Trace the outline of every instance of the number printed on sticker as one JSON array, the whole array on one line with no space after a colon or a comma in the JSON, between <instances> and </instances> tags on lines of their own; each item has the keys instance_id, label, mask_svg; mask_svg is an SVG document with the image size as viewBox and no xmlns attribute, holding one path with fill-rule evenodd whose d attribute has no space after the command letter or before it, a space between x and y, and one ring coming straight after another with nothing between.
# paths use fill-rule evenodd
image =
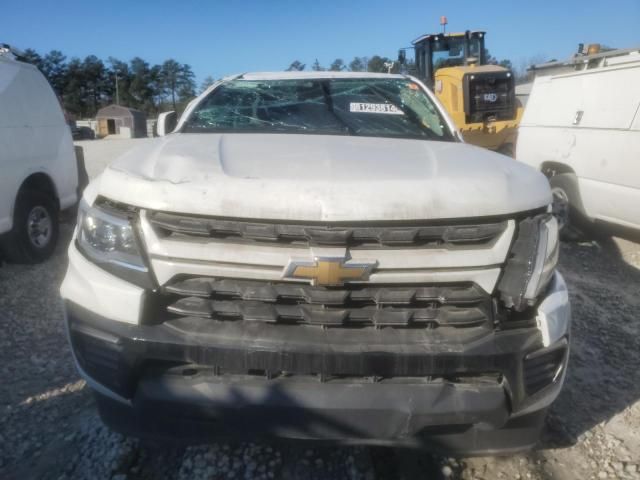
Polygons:
<instances>
[{"instance_id":1,"label":"number printed on sticker","mask_svg":"<svg viewBox=\"0 0 640 480\"><path fill-rule=\"evenodd\" d=\"M357 102L350 102L350 112L361 113L372 113L385 114L402 115L404 114L399 108L392 104L361 103Z\"/></svg>"}]
</instances>

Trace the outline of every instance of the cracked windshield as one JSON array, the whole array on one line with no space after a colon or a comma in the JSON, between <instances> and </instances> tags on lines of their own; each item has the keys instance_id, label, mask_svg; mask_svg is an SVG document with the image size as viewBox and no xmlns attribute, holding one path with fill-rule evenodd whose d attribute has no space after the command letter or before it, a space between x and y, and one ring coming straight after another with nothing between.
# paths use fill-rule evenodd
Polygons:
<instances>
[{"instance_id":1,"label":"cracked windshield","mask_svg":"<svg viewBox=\"0 0 640 480\"><path fill-rule=\"evenodd\" d=\"M207 98L200 103L186 121L183 129L184 133L211 132L238 132L293 133L401 137L437 140L453 140L452 135L432 101L416 83L408 80L370 79L363 80L319 79L315 80L284 80L262 81L237 80L227 83L211 92Z\"/></svg>"}]
</instances>

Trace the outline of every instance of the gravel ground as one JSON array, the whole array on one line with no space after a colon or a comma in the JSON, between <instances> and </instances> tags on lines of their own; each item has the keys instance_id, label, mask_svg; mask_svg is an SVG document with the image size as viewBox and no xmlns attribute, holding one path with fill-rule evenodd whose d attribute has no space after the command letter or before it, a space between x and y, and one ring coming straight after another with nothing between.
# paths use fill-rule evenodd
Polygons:
<instances>
[{"instance_id":1,"label":"gravel ground","mask_svg":"<svg viewBox=\"0 0 640 480\"><path fill-rule=\"evenodd\" d=\"M305 443L280 441L268 443L229 442L186 448L147 445L108 431L98 419L89 390L75 372L66 342L58 290L67 264L65 250L73 227L69 223L61 227L61 242L55 256L45 264L34 266L6 265L0 269L0 460L0 479L227 479L381 479L446 478L479 479L509 478L520 479L640 479L640 319L636 313L640 305L640 239L603 238L592 242L563 244L560 269L569 283L574 317L572 352L565 388L551 410L540 447L529 453L506 457L459 459L436 457L427 452L389 448L331 447ZM89 173L93 177L114 157L139 141L112 140L83 142Z\"/></svg>"}]
</instances>

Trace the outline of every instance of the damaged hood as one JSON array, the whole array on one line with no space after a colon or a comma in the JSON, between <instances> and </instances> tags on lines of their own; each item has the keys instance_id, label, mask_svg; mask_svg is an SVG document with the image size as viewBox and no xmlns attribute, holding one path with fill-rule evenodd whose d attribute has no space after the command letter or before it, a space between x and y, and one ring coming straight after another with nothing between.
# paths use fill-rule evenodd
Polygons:
<instances>
[{"instance_id":1,"label":"damaged hood","mask_svg":"<svg viewBox=\"0 0 640 480\"><path fill-rule=\"evenodd\" d=\"M121 202L145 208L174 212L229 217L316 221L401 220L476 217L508 214L537 208L550 203L551 197L546 178L529 167L502 155L461 143L362 137L289 134L187 134L177 133L145 144L130 151L110 165L87 192L88 196L99 194Z\"/></svg>"}]
</instances>

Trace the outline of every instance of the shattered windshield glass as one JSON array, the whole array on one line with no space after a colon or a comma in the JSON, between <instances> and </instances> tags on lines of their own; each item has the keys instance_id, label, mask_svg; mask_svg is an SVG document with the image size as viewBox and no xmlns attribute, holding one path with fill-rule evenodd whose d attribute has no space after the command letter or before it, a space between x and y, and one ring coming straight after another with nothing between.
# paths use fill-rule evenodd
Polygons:
<instances>
[{"instance_id":1,"label":"shattered windshield glass","mask_svg":"<svg viewBox=\"0 0 640 480\"><path fill-rule=\"evenodd\" d=\"M240 80L233 80L222 85L210 93L188 117L182 129L186 133L232 132L237 133L296 133L392 137L452 141L453 137L444 120L431 100L416 83L408 79L392 79L358 78L352 79Z\"/></svg>"}]
</instances>

